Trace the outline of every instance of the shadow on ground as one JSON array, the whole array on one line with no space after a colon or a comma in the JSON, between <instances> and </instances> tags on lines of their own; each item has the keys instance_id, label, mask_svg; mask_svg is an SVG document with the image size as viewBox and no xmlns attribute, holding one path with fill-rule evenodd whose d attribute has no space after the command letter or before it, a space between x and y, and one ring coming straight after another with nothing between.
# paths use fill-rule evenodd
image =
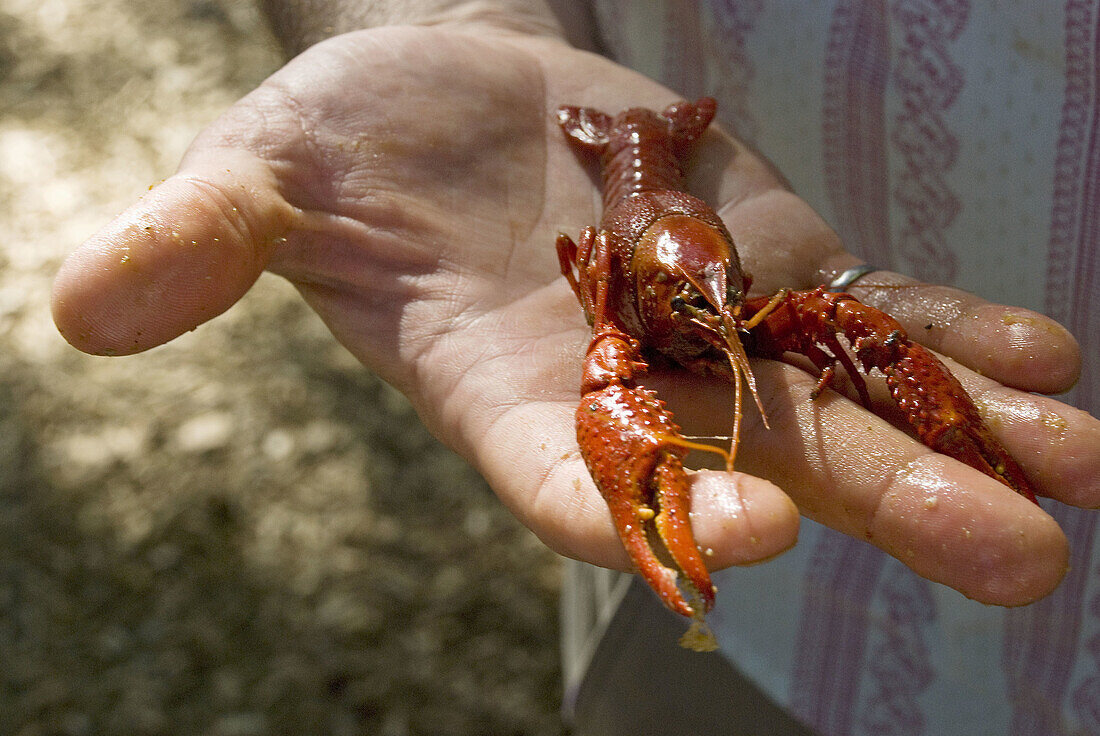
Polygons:
<instances>
[{"instance_id":1,"label":"shadow on ground","mask_svg":"<svg viewBox=\"0 0 1100 736\"><path fill-rule=\"evenodd\" d=\"M157 178L168 174L193 132L274 68L278 60L251 4L230 2L0 2L0 96L15 103L0 112L0 376L0 727L0 734L55 734L561 734L557 626L558 560L512 519L468 466L426 434L403 397L362 369L332 339L286 284L270 276L225 316L161 349L127 359L91 358L68 348L51 328L47 304L50 278L64 254Z\"/></svg>"}]
</instances>

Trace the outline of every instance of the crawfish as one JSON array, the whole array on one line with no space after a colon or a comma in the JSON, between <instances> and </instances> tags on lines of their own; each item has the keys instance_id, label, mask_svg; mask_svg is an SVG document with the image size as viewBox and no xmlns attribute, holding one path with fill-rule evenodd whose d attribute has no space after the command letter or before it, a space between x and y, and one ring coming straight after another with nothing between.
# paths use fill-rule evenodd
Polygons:
<instances>
[{"instance_id":1,"label":"crawfish","mask_svg":"<svg viewBox=\"0 0 1100 736\"><path fill-rule=\"evenodd\" d=\"M713 606L715 590L691 530L688 477L682 462L694 444L683 437L672 415L658 397L639 383L655 353L696 372L728 376L735 388L734 430L726 468L732 469L738 439L743 384L756 397L756 387L747 354L779 360L791 352L807 357L820 376L815 396L831 383L837 363L846 371L866 408L872 405L860 371L880 370L895 401L923 443L994 477L1034 501L1034 495L1019 466L988 430L961 384L932 352L909 340L898 321L844 293L830 293L823 287L747 299L751 279L743 272L732 237L715 210L684 190L684 167L717 111L714 99L703 98L694 103L680 101L661 112L632 107L613 117L592 108L564 106L557 110L559 124L578 153L600 159L604 210L598 227L585 227L577 243L562 233L556 243L561 268L594 331L584 360L576 428L581 453L596 485L607 502L620 537L635 567L671 610L698 619ZM695 594L689 604L680 586ZM837 338L843 334L851 352Z\"/></svg>"}]
</instances>

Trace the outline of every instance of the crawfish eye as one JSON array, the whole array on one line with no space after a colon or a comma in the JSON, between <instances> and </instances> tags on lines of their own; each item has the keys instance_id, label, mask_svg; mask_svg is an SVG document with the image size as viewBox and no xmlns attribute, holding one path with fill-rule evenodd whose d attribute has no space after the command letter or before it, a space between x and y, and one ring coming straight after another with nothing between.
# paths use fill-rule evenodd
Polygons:
<instances>
[{"instance_id":1,"label":"crawfish eye","mask_svg":"<svg viewBox=\"0 0 1100 736\"><path fill-rule=\"evenodd\" d=\"M684 295L686 303L695 310L703 311L707 311L711 306L703 294L700 293L692 287L689 286L685 291Z\"/></svg>"},{"instance_id":2,"label":"crawfish eye","mask_svg":"<svg viewBox=\"0 0 1100 736\"><path fill-rule=\"evenodd\" d=\"M674 313L682 316L686 316L696 319L704 318L712 315L712 307L704 296L688 283L677 294L670 299L670 305Z\"/></svg>"}]
</instances>

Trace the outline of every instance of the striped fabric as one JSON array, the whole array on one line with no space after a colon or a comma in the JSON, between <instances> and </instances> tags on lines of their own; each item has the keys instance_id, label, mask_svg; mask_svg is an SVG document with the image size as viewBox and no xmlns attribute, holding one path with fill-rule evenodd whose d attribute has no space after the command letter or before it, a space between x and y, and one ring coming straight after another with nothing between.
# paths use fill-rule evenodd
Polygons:
<instances>
[{"instance_id":1,"label":"striped fabric","mask_svg":"<svg viewBox=\"0 0 1100 736\"><path fill-rule=\"evenodd\" d=\"M1099 0L971 2L967 0L651 0L598 0L595 5L605 41L615 57L688 96L717 95L724 123L769 156L803 196L842 234L850 249L869 262L934 282L951 283L991 299L1044 311L1069 327L1082 343L1085 374L1066 400L1100 414L1100 246ZM1071 539L1072 571L1055 595L1017 611L984 606L911 574L902 564L862 543L806 521L797 549L765 565L718 574L720 597L713 618L725 654L763 690L823 736L1100 734L1100 558L1095 514L1044 501Z\"/></svg>"}]
</instances>

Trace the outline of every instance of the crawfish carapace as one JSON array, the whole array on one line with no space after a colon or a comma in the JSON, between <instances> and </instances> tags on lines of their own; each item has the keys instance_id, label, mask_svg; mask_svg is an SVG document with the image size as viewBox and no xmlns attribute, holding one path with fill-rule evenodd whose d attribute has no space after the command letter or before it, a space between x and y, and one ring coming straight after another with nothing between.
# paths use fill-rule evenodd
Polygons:
<instances>
[{"instance_id":1,"label":"crawfish carapace","mask_svg":"<svg viewBox=\"0 0 1100 736\"><path fill-rule=\"evenodd\" d=\"M859 371L882 370L892 395L925 444L981 470L1035 500L1022 471L987 429L960 383L930 351L909 340L896 320L846 294L827 293L824 288L746 299L749 283L728 230L710 205L684 191L684 166L715 114L715 100L705 97L694 103L679 102L658 113L644 108L630 108L613 117L590 108L562 106L557 120L578 153L600 158L604 211L598 227L585 227L577 243L560 234L556 243L562 271L582 305L594 333L585 358L576 426L581 453L594 481L609 506L620 537L638 571L673 611L698 618L714 604L714 590L690 526L689 483L682 461L692 444L683 438L668 408L638 381L648 368L644 355L654 351L694 371L731 376L735 386L735 420L729 467L736 450L743 384L755 395L755 383L738 333L752 331L752 354L778 359L791 352L807 357L821 374L818 392L828 385L837 363L846 370L866 407L871 403ZM854 357L837 337L843 335Z\"/></svg>"}]
</instances>

